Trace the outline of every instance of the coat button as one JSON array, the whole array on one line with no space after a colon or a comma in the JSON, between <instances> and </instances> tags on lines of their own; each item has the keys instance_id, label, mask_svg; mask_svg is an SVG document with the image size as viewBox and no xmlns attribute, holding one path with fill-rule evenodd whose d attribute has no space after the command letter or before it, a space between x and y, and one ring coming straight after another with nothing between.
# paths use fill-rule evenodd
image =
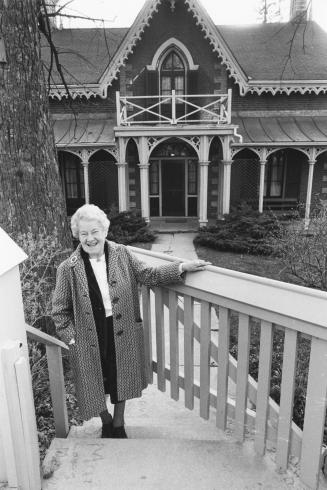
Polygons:
<instances>
[{"instance_id":1,"label":"coat button","mask_svg":"<svg viewBox=\"0 0 327 490\"><path fill-rule=\"evenodd\" d=\"M122 316L120 313L118 313L115 318L118 320L120 320Z\"/></svg>"},{"instance_id":2,"label":"coat button","mask_svg":"<svg viewBox=\"0 0 327 490\"><path fill-rule=\"evenodd\" d=\"M117 304L119 300L119 298L118 297L114 297L112 300L113 305L114 304Z\"/></svg>"},{"instance_id":3,"label":"coat button","mask_svg":"<svg viewBox=\"0 0 327 490\"><path fill-rule=\"evenodd\" d=\"M119 330L117 333L118 336L121 336L123 334L123 330Z\"/></svg>"}]
</instances>

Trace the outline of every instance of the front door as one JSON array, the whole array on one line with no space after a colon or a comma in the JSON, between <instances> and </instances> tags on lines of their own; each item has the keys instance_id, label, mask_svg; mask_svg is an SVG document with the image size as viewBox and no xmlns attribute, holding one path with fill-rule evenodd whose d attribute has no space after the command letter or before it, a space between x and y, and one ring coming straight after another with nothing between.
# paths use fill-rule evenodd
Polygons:
<instances>
[{"instance_id":1,"label":"front door","mask_svg":"<svg viewBox=\"0 0 327 490\"><path fill-rule=\"evenodd\" d=\"M162 160L162 216L185 216L185 160Z\"/></svg>"}]
</instances>

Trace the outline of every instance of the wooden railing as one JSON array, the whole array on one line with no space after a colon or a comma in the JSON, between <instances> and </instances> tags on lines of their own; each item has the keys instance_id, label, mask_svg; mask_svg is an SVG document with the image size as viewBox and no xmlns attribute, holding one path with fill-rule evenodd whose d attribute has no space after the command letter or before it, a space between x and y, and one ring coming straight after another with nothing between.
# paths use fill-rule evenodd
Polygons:
<instances>
[{"instance_id":1,"label":"wooden railing","mask_svg":"<svg viewBox=\"0 0 327 490\"><path fill-rule=\"evenodd\" d=\"M52 400L56 437L65 438L68 433L68 421L64 377L62 359L62 350L69 350L66 344L52 336L48 335L37 329L26 324L26 331L29 339L41 343L46 346L46 352L49 376L51 398Z\"/></svg>"},{"instance_id":2,"label":"wooden railing","mask_svg":"<svg viewBox=\"0 0 327 490\"><path fill-rule=\"evenodd\" d=\"M159 96L121 96L119 92L116 93L117 126L123 126L155 124L171 125L186 124L203 124L222 125L231 124L231 102L232 92L230 88L227 94L209 94L179 95L173 90L171 95Z\"/></svg>"},{"instance_id":3,"label":"wooden railing","mask_svg":"<svg viewBox=\"0 0 327 490\"><path fill-rule=\"evenodd\" d=\"M240 441L244 440L246 429L254 430L254 446L257 453L263 456L269 439L276 447L276 467L281 471L287 470L290 454L300 458L301 480L312 489L318 487L320 464L326 407L327 369L327 293L224 269L208 266L205 271L187 275L185 285L171 285L164 288L142 288L142 300L148 374L151 382L155 370L159 390L166 391L166 380L170 381L171 398L178 400L180 388L184 390L185 406L193 410L195 397L199 399L201 417L208 419L211 406L215 410L217 427L225 431L228 417L234 420L235 437ZM296 367L298 359L297 347L300 337L305 337L311 343L303 431L292 422ZM282 329L284 333L282 373L279 406L270 397L271 365L274 329ZM249 357L251 325L254 319L260 327L260 350L257 382L249 376ZM137 256L150 265L158 265L175 259L166 255L130 248ZM231 318L237 318L238 342L238 361L229 354ZM235 384L235 397L229 397L229 385L231 379ZM195 372L198 356L200 366L199 379L195 380ZM210 326L214 319L218 325L218 333Z\"/></svg>"},{"instance_id":4,"label":"wooden railing","mask_svg":"<svg viewBox=\"0 0 327 490\"><path fill-rule=\"evenodd\" d=\"M326 410L327 370L327 293L211 266L207 266L205 271L186 275L185 283L154 288L142 287L142 304L145 338L145 352L149 381L153 382L153 372L157 373L158 390L166 391L166 381L170 380L170 394L173 399L178 400L180 389L184 390L185 406L193 410L195 398L199 399L200 416L207 420L214 409L217 427L225 431L228 418L234 421L234 435L240 441L244 441L246 429L253 433L255 451L262 456L265 452L268 441L272 441L276 449L276 464L279 471L287 470L290 454L300 459L301 480L311 489L318 488L322 443ZM68 427L61 349L68 350L64 343L27 325L28 337L46 345L50 383L57 437L67 437ZM303 432L292 420L296 368L298 359L297 347L300 337L305 337L310 344L310 352ZM280 329L284 332L282 374L279 406L269 397L274 329ZM260 350L257 382L249 375L249 357L252 323L254 319L260 326ZM176 259L168 256L130 247L137 256L151 266L163 264ZM229 354L231 318L234 322L237 317L238 343L237 361ZM232 380L235 392L230 396L229 387ZM200 366L197 380L196 372L198 361Z\"/></svg>"}]
</instances>

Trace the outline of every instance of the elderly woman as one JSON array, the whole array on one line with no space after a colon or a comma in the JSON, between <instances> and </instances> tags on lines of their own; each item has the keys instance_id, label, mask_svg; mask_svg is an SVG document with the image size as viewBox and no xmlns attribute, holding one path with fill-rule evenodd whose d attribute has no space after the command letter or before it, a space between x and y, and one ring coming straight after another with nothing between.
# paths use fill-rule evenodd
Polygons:
<instances>
[{"instance_id":1,"label":"elderly woman","mask_svg":"<svg viewBox=\"0 0 327 490\"><path fill-rule=\"evenodd\" d=\"M187 271L201 271L207 263L203 261L172 263L153 268L148 266L139 260L124 246L106 240L110 223L104 212L94 205L86 204L77 210L71 219L71 228L74 237L79 239L80 243L74 253L58 267L56 286L54 294L52 315L60 338L69 345L70 357L75 380L77 398L81 415L84 420L100 415L102 422L102 437L126 438L124 423L125 400L140 397L143 389L147 386L144 353L144 341L138 294L138 283L150 286L158 286L183 281L182 275ZM106 395L110 395L111 402L114 406L113 418L106 405Z\"/></svg>"}]
</instances>

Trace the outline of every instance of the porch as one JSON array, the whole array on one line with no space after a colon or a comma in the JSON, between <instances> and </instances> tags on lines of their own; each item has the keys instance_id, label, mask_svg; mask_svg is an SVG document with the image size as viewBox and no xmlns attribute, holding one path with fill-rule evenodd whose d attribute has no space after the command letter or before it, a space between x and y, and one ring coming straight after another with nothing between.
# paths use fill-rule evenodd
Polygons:
<instances>
[{"instance_id":1,"label":"porch","mask_svg":"<svg viewBox=\"0 0 327 490\"><path fill-rule=\"evenodd\" d=\"M172 464L176 483L181 476L186 488L190 488L190 481L184 478L185 469L196 478L196 469L206 469L204 458L209 457L211 472L199 473L202 481L210 482L224 468L223 477L232 482L231 477L248 479L250 488L255 488L251 474L261 486L265 475L280 488L296 488L296 474L288 473L296 461L302 483L313 489L327 487L321 478L320 465L325 418L327 381L326 332L326 293L210 266L205 271L186 277L185 285L172 285L166 288L142 288L142 303L148 378L167 398L170 394L169 406L178 401L181 421L185 415L200 416L199 425L204 432L196 437L189 426L192 441L181 442L178 436L181 432L163 420L148 426L151 410L141 410L142 416L131 424L129 433L133 440L100 442L95 441L96 431L91 431L83 441L65 440L69 429L66 406L61 354L67 347L61 342L27 326L27 336L46 344L57 439L49 453L50 471L54 472L42 488L63 488L54 486L62 471L67 476L63 461L70 454L74 456L69 478L80 478L79 467L89 488L103 477L96 473L104 457L110 459L115 477L126 478L119 487L129 488L131 474L125 471L120 455L131 450L134 455L135 475L142 480L140 488L147 488L145 475L150 480L155 474L163 478L162 489L172 475L165 475L165 461ZM22 347L10 344L2 349L2 367L6 373L5 398L18 416L7 419L13 438L7 433L3 436L13 450L4 453L5 467L10 469L8 482L15 488L14 481L18 481L22 489L34 490L38 488L36 460L27 457L32 427L32 412L28 407L29 393L22 358L27 341L21 336ZM303 432L292 420L296 368L299 354L298 347L304 338L308 345L308 377ZM283 361L280 365L282 376L279 405L270 397L271 365L275 332L283 333ZM249 374L249 357L253 322L257 325L260 337L260 350L257 382ZM132 248L133 253L150 265L159 265L175 259L169 256ZM238 350L237 360L229 353L230 331L237 326ZM160 444L152 438L175 437ZM266 457L267 453L273 455L273 472ZM151 467L144 466L143 457L147 453ZM138 444L134 436L151 440ZM208 439L208 432L214 432L214 441ZM89 462L89 472L83 462ZM233 488L243 488L239 482ZM203 438L201 444L193 442ZM225 460L226 451L230 458ZM277 475L276 470L285 475Z\"/></svg>"}]
</instances>

